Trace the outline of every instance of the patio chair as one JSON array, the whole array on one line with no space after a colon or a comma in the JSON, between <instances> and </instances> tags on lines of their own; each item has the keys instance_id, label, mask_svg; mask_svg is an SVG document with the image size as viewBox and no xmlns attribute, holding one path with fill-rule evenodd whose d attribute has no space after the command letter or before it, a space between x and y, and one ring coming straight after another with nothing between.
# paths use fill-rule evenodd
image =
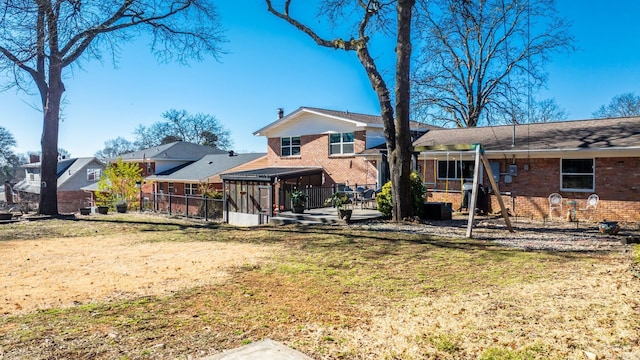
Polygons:
<instances>
[{"instance_id":1,"label":"patio chair","mask_svg":"<svg viewBox=\"0 0 640 360\"><path fill-rule=\"evenodd\" d=\"M592 220L596 212L598 203L599 201L599 196L596 194L591 194L587 199L586 203L585 208L579 209L581 211L587 213L587 212L590 214L588 218L590 220Z\"/></svg>"},{"instance_id":2,"label":"patio chair","mask_svg":"<svg viewBox=\"0 0 640 360\"><path fill-rule=\"evenodd\" d=\"M371 202L375 203L376 199L376 194L375 190L371 189L367 189L362 193L360 198L359 199L360 205L361 203L361 209L365 209L365 205L368 209Z\"/></svg>"},{"instance_id":3,"label":"patio chair","mask_svg":"<svg viewBox=\"0 0 640 360\"><path fill-rule=\"evenodd\" d=\"M553 193L548 196L549 205L549 219L552 219L554 209L558 209L560 217L562 217L562 205L563 199L561 195L557 193Z\"/></svg>"}]
</instances>

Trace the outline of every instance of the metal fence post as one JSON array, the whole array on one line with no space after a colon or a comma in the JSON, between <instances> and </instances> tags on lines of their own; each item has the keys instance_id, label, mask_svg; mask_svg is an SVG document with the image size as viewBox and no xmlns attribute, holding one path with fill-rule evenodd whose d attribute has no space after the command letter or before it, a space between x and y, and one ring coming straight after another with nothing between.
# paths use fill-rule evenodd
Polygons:
<instances>
[{"instance_id":1,"label":"metal fence post","mask_svg":"<svg viewBox=\"0 0 640 360\"><path fill-rule=\"evenodd\" d=\"M206 193L203 197L204 205L204 209L205 221L208 221L208 203L209 205L208 199Z\"/></svg>"}]
</instances>

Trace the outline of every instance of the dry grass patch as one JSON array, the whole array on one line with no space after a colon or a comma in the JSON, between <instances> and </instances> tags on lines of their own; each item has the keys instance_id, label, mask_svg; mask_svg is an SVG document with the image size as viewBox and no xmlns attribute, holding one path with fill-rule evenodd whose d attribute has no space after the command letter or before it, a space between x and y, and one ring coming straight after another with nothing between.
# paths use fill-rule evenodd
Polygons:
<instances>
[{"instance_id":1,"label":"dry grass patch","mask_svg":"<svg viewBox=\"0 0 640 360\"><path fill-rule=\"evenodd\" d=\"M131 222L55 222L33 226L25 240L5 240L12 228L0 228L0 253L4 261L15 261L11 249L23 247L38 252L42 246L54 246L33 259L49 259L47 270L55 269L51 263L59 260L61 267L53 272L65 274L74 269L117 280L84 284L84 280L65 282L66 292L77 296L64 308L52 303L18 311L11 306L0 320L0 353L6 358L138 358L169 359L208 355L268 337L300 350L317 359L582 359L586 350L606 359L632 359L640 357L640 280L630 272L631 252L589 253L530 252L504 248L487 241L436 238L408 233L364 231L340 226L304 227L289 226L242 229L225 226L207 226L163 219L136 218ZM19 280L46 281L47 272L35 270L30 259ZM137 288L122 291L130 277ZM81 292L90 289L101 297ZM56 235L49 239L45 234L48 230Z\"/></svg>"}]
</instances>

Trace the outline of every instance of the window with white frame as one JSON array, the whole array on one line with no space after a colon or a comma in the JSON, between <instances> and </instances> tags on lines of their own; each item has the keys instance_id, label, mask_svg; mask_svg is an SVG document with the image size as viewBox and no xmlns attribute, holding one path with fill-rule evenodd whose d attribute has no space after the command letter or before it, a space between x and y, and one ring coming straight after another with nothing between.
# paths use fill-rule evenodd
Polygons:
<instances>
[{"instance_id":1,"label":"window with white frame","mask_svg":"<svg viewBox=\"0 0 640 360\"><path fill-rule=\"evenodd\" d=\"M288 156L300 156L300 148L301 142L299 136L294 137L285 137L281 138L281 156L285 157Z\"/></svg>"},{"instance_id":2,"label":"window with white frame","mask_svg":"<svg viewBox=\"0 0 640 360\"><path fill-rule=\"evenodd\" d=\"M168 193L170 194L174 194L175 188L174 189L174 184L173 182L169 182L168 185Z\"/></svg>"},{"instance_id":3,"label":"window with white frame","mask_svg":"<svg viewBox=\"0 0 640 360\"><path fill-rule=\"evenodd\" d=\"M185 195L196 195L198 186L198 184L188 183L186 184L185 185Z\"/></svg>"},{"instance_id":4,"label":"window with white frame","mask_svg":"<svg viewBox=\"0 0 640 360\"><path fill-rule=\"evenodd\" d=\"M595 172L594 159L561 159L561 191L575 191L579 192L582 191L587 192L594 191L595 187Z\"/></svg>"},{"instance_id":5,"label":"window with white frame","mask_svg":"<svg viewBox=\"0 0 640 360\"><path fill-rule=\"evenodd\" d=\"M90 181L98 181L100 178L102 169L98 168L94 168L94 169L89 168L88 170L87 168L87 180Z\"/></svg>"},{"instance_id":6,"label":"window with white frame","mask_svg":"<svg viewBox=\"0 0 640 360\"><path fill-rule=\"evenodd\" d=\"M339 133L329 134L329 139L330 155L347 154L354 154L354 135L353 131L348 133Z\"/></svg>"},{"instance_id":7,"label":"window with white frame","mask_svg":"<svg viewBox=\"0 0 640 360\"><path fill-rule=\"evenodd\" d=\"M437 178L441 180L449 180L470 179L474 178L474 170L475 162L472 160L438 160Z\"/></svg>"}]
</instances>

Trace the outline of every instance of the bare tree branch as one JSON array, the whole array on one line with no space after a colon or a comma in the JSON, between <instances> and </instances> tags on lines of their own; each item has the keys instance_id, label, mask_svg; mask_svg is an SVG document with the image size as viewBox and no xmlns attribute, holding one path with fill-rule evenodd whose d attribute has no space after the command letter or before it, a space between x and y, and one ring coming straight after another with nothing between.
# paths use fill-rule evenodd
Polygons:
<instances>
[{"instance_id":1,"label":"bare tree branch","mask_svg":"<svg viewBox=\"0 0 640 360\"><path fill-rule=\"evenodd\" d=\"M203 54L209 54L216 58L223 52L219 46L224 40L215 9L209 0L178 0L160 1L138 0L19 0L0 2L0 71L12 76L14 81L11 85L26 90L35 83L42 102L43 120L41 176L42 182L39 211L43 214L57 215L57 180L56 173L58 134L62 97L65 90L63 80L65 72L74 65L79 65L80 60L101 59L102 50L110 50L115 59L120 44L131 40L146 30L152 34L152 50L159 59L165 61L175 59L183 63L190 59L200 60Z\"/></svg>"},{"instance_id":2,"label":"bare tree branch","mask_svg":"<svg viewBox=\"0 0 640 360\"><path fill-rule=\"evenodd\" d=\"M573 49L573 38L568 33L567 22L558 16L551 0L484 0L464 2L457 0L433 0L422 4L418 25L426 30L420 32L423 48L413 75L414 98L413 103L414 114L420 114L422 118L444 123L452 122L461 127L476 127L480 122L511 121L515 113L524 114L514 108L526 106L528 97L535 90L544 85L546 78L543 68L554 52Z\"/></svg>"}]
</instances>

